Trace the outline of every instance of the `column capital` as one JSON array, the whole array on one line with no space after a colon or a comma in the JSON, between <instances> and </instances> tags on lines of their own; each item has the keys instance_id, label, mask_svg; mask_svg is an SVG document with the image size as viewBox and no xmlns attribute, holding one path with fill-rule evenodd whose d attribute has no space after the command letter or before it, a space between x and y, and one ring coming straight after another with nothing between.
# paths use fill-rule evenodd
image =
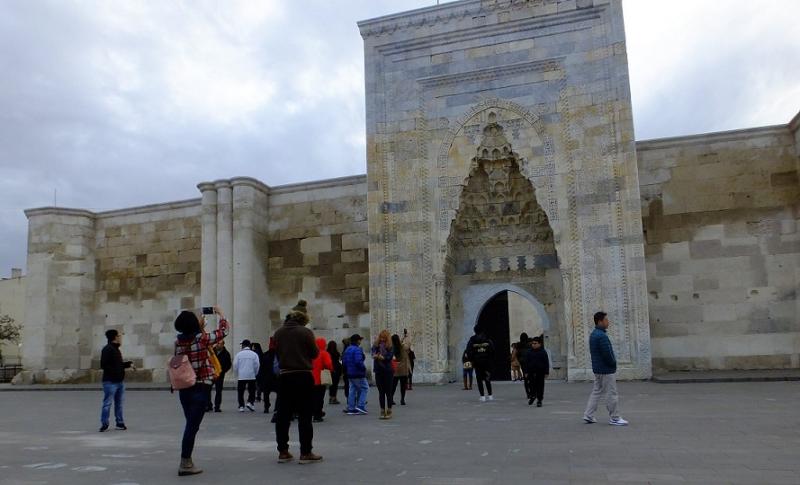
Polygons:
<instances>
[{"instance_id":1,"label":"column capital","mask_svg":"<svg viewBox=\"0 0 800 485\"><path fill-rule=\"evenodd\" d=\"M216 187L214 182L202 182L197 184L197 186L198 190L202 193L204 193L208 191L215 191Z\"/></svg>"}]
</instances>

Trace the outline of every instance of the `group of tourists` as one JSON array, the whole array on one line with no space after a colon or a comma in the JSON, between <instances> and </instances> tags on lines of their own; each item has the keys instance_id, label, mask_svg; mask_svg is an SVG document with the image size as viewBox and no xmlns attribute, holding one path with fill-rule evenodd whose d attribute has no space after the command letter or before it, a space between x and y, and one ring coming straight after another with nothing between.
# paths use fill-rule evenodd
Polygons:
<instances>
[{"instance_id":1,"label":"group of tourists","mask_svg":"<svg viewBox=\"0 0 800 485\"><path fill-rule=\"evenodd\" d=\"M343 380L347 404L343 411L349 415L368 415L366 407L369 389L365 351L360 347L363 339L358 333L343 341L345 345L341 358L335 341L325 342L306 327L309 320L306 301L300 300L291 310L280 327L269 340L268 350L263 352L261 346L248 340L241 341L242 350L232 359L223 342L231 327L220 308L214 307L212 312L218 316L217 329L207 330L205 316L182 310L174 322L178 333L168 370L173 388L177 389L185 420L178 473L182 476L202 473L191 460L196 436L206 411L221 412L221 395L225 374L233 368L237 375L237 398L240 412L255 411L255 401L263 400L265 414L270 411L270 393L276 392L274 417L279 464L295 459L289 451L289 432L291 420L297 419L300 445L299 464L318 463L323 457L313 452L313 422L324 422L324 401L327 390L329 404L339 404L336 397L339 381ZM406 405L406 391L412 389L414 358L407 330L401 336L382 330L370 348L381 419L391 419L397 387L400 386L400 405ZM606 333L610 323L605 312L594 314L595 328L589 339L592 364L595 380L583 418L586 423L596 423L595 413L599 402L604 397L610 418L609 424L619 426L629 424L619 415L615 375L616 361L611 343ZM124 361L120 349L122 334L112 329L106 332L108 343L102 350L101 361L104 396L101 411L101 433L108 430L112 401L117 430L126 430L123 411L125 368L135 369L131 361ZM550 363L541 336L532 338L523 333L516 344L517 356L529 405L542 406L545 379L549 374ZM471 390L474 373L482 402L493 400L491 375L495 354L494 344L482 328L477 327L462 356L465 390ZM212 404L212 387L217 390Z\"/></svg>"}]
</instances>

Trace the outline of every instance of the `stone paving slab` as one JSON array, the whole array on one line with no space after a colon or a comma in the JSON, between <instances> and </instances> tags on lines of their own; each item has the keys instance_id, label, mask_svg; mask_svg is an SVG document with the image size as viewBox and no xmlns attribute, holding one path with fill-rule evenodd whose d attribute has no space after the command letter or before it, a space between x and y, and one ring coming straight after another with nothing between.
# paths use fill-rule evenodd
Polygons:
<instances>
[{"instance_id":1,"label":"stone paving slab","mask_svg":"<svg viewBox=\"0 0 800 485\"><path fill-rule=\"evenodd\" d=\"M0 485L95 484L345 483L500 484L529 482L561 484L576 483L717 483L800 484L800 434L800 415L796 411L800 396L800 385L794 382L720 383L664 386L649 382L620 382L621 408L631 426L609 427L599 412L600 423L587 425L580 419L591 385L548 382L544 408L528 407L520 384L497 383L494 402L479 403L476 392L461 391L458 385L420 387L408 393L408 406L397 406L393 421L379 421L375 412L377 394L370 389L369 416L347 416L340 413L341 406L328 406L328 420L315 426L315 451L325 456L323 463L305 466L277 463L273 427L264 413L235 413L235 393L227 394L222 413L207 415L198 437L194 460L207 471L200 476L179 478L176 473L183 420L176 396L165 392L127 392L126 419L130 431L96 432L101 392L5 392L0 395Z\"/></svg>"},{"instance_id":2,"label":"stone paving slab","mask_svg":"<svg viewBox=\"0 0 800 485\"><path fill-rule=\"evenodd\" d=\"M683 372L677 371L658 374L653 375L652 381L660 383L699 383L722 382L760 382L783 381L800 381L800 369L772 369L768 370L733 370L711 371L687 371Z\"/></svg>"}]
</instances>

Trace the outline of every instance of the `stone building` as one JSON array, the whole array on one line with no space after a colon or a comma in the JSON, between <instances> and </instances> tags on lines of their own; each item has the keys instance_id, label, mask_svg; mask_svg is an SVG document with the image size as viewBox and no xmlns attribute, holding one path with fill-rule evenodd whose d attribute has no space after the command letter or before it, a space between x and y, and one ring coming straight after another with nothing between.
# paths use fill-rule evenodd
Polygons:
<instances>
[{"instance_id":1,"label":"stone building","mask_svg":"<svg viewBox=\"0 0 800 485\"><path fill-rule=\"evenodd\" d=\"M99 213L76 209L46 208L28 210L29 226L25 366L37 380L86 380L97 362L105 328L124 329L126 354L136 360L144 379L163 380L163 366L172 349L175 312L216 302L226 308L234 324L232 340L264 341L299 297L309 301L314 331L336 341L350 334L374 335L379 329L410 330L418 358L415 379L440 383L457 375L464 343L479 322L505 347L521 330L544 334L557 376L575 380L591 378L587 341L595 310L608 311L622 378L647 378L656 369L797 368L800 349L797 288L800 271L798 118L785 125L650 141L635 141L620 0L465 0L358 23L365 45L367 125L367 175L276 187L245 177L199 183L199 199Z\"/></svg>"}]
</instances>

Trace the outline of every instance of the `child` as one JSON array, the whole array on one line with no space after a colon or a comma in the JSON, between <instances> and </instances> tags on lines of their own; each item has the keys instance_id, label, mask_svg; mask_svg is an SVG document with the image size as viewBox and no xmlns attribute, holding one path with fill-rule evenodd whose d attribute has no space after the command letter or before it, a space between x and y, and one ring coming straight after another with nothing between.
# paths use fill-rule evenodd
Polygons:
<instances>
[{"instance_id":1,"label":"child","mask_svg":"<svg viewBox=\"0 0 800 485\"><path fill-rule=\"evenodd\" d=\"M463 390L472 390L473 376L474 371L472 363L469 359L468 353L466 349L462 355L463 377L464 385Z\"/></svg>"},{"instance_id":2,"label":"child","mask_svg":"<svg viewBox=\"0 0 800 485\"><path fill-rule=\"evenodd\" d=\"M531 350L526 354L525 364L526 366L525 373L528 380L528 387L530 391L528 402L529 406L533 404L535 398L537 401L537 407L541 407L542 403L544 387L544 382L547 375L549 375L549 359L547 353L542 346L542 337L534 337L531 341Z\"/></svg>"},{"instance_id":3,"label":"child","mask_svg":"<svg viewBox=\"0 0 800 485\"><path fill-rule=\"evenodd\" d=\"M522 380L522 375L520 363L518 357L519 353L522 349L519 348L517 343L513 343L510 361L511 365L511 375L512 381L517 381Z\"/></svg>"}]
</instances>

